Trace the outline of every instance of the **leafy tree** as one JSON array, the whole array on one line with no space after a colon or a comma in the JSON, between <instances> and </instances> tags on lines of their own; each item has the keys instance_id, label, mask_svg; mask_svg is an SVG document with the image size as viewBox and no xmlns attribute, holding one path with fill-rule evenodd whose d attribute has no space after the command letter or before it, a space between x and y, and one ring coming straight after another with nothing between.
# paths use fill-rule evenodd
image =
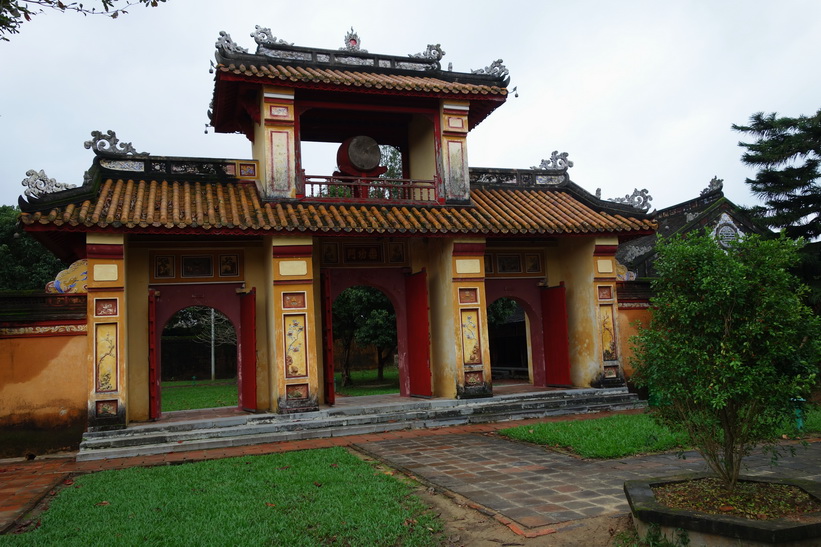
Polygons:
<instances>
[{"instance_id":1,"label":"leafy tree","mask_svg":"<svg viewBox=\"0 0 821 547\"><path fill-rule=\"evenodd\" d=\"M343 349L342 372L342 386L352 385L350 355L354 340L361 345L374 345L377 350L378 378L382 380L385 361L392 356L397 344L396 331L396 319L393 307L387 297L380 290L370 287L359 286L345 289L333 303L333 331L335 340L341 340Z\"/></svg>"},{"instance_id":2,"label":"leafy tree","mask_svg":"<svg viewBox=\"0 0 821 547\"><path fill-rule=\"evenodd\" d=\"M66 266L23 230L18 228L17 221L20 212L18 208L13 206L0 205L0 290L44 290L46 284L55 279L56 275Z\"/></svg>"},{"instance_id":3,"label":"leafy tree","mask_svg":"<svg viewBox=\"0 0 821 547\"><path fill-rule=\"evenodd\" d=\"M765 206L752 207L748 211L769 227L786 230L787 235L795 238L802 237L808 240L817 239L821 232L821 193L819 163L821 159L821 109L814 116L778 117L776 113L757 113L750 117L749 126L733 125L733 129L754 138L755 142L740 142L739 146L746 149L741 160L746 164L759 170L754 179L745 179L754 194L764 201ZM817 313L821 313L821 242L815 241L806 245L801 254L802 260L796 271L801 278L811 289L807 299Z\"/></svg>"},{"instance_id":4,"label":"leafy tree","mask_svg":"<svg viewBox=\"0 0 821 547\"><path fill-rule=\"evenodd\" d=\"M380 177L391 179L399 179L403 178L403 168L401 151L396 147L389 145L381 145L379 146L382 158L381 164L387 167L387 171Z\"/></svg>"},{"instance_id":5,"label":"leafy tree","mask_svg":"<svg viewBox=\"0 0 821 547\"><path fill-rule=\"evenodd\" d=\"M116 19L119 15L128 13L127 9L135 5L141 5L154 7L167 0L126 0L124 6L115 8L115 3L119 0L100 0L100 8L94 6L90 8L79 2L64 2L60 0L0 0L0 41L9 41L7 34L18 34L23 21L30 21L32 17L43 12L47 9L63 12L69 11L79 13L85 16L90 15L103 15Z\"/></svg>"},{"instance_id":6,"label":"leafy tree","mask_svg":"<svg viewBox=\"0 0 821 547\"><path fill-rule=\"evenodd\" d=\"M489 326L494 326L503 324L516 312L519 307L518 303L512 298L503 297L496 300L487 307L487 318Z\"/></svg>"},{"instance_id":7,"label":"leafy tree","mask_svg":"<svg viewBox=\"0 0 821 547\"><path fill-rule=\"evenodd\" d=\"M776 113L767 114L757 113L750 118L749 125L732 125L733 129L754 138L755 142L740 142L739 146L747 149L741 159L746 164L759 170L754 178L745 180L755 195L764 200L765 206L754 207L751 211L772 228L785 229L788 237L812 239L821 235L821 193L819 163L821 159L821 109L814 116L778 117Z\"/></svg>"},{"instance_id":8,"label":"leafy tree","mask_svg":"<svg viewBox=\"0 0 821 547\"><path fill-rule=\"evenodd\" d=\"M192 341L200 344L220 346L225 345L237 345L236 330L228 317L208 306L190 306L176 313L169 321L165 329L171 334L191 337ZM213 338L212 335L212 320L213 322Z\"/></svg>"},{"instance_id":9,"label":"leafy tree","mask_svg":"<svg viewBox=\"0 0 821 547\"><path fill-rule=\"evenodd\" d=\"M737 482L742 459L757 445L774 442L786 421L794 416L794 399L807 395L817 372L821 346L819 342L819 320L801 300L805 288L789 270L797 260L801 244L784 236L767 240L753 234L735 242L731 248L723 250L707 232L682 238L661 239L657 246L659 257L656 266L659 276L654 282L653 315L650 325L633 338L635 378L658 402L653 415L659 422L675 430L683 431L730 491Z\"/></svg>"}]
</instances>

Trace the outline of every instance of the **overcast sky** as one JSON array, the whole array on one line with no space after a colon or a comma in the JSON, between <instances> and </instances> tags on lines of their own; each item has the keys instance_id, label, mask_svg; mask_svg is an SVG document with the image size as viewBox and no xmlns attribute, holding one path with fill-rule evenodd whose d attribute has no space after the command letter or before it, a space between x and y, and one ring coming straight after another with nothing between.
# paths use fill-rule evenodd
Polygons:
<instances>
[{"instance_id":1,"label":"overcast sky","mask_svg":"<svg viewBox=\"0 0 821 547\"><path fill-rule=\"evenodd\" d=\"M732 131L731 123L744 123L758 110L792 116L815 113L821 106L821 2L816 0L746 1L443 1L390 1L170 0L156 8L135 7L118 19L51 12L39 15L0 45L3 70L0 79L0 204L16 204L27 169L41 169L59 182L79 184L94 155L82 146L93 130L115 130L121 141L132 142L137 150L165 156L249 158L251 146L243 135L204 134L214 81L209 69L219 32L225 30L240 45L253 51L256 45L250 35L256 25L270 28L275 36L301 46L338 49L351 26L359 33L362 48L375 53L402 55L424 51L427 44L441 44L454 71L467 72L503 58L517 92L469 135L469 163L475 167L529 168L556 150L569 153L572 180L592 193L601 188L603 198L623 197L636 189L648 189L658 210L697 196L715 175L725 180L724 193L739 205L756 203L743 181L753 173L740 163L739 134Z\"/></svg>"}]
</instances>

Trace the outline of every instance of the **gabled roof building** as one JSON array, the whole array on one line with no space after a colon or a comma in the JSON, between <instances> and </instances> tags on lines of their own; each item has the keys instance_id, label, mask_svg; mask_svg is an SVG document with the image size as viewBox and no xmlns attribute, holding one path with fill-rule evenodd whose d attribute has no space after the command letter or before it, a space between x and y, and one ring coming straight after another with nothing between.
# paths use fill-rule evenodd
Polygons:
<instances>
[{"instance_id":1,"label":"gabled roof building","mask_svg":"<svg viewBox=\"0 0 821 547\"><path fill-rule=\"evenodd\" d=\"M86 146L96 153L82 186L61 189L42 173L30 173L28 199L21 199L23 227L65 261L83 264L87 277L87 359L84 363L89 427L100 429L160 418L161 331L177 311L193 305L211 306L228 316L237 333L239 406L247 411L304 412L334 403L333 348L329 318L335 298L348 287L366 285L378 288L390 299L396 313L401 396L460 398L493 396L486 306L501 297L514 298L526 313L529 382L536 386L589 386L622 376L618 332L616 249L627 240L653 235L656 225L644 209L599 199L569 180L567 155L556 153L531 169L476 168L468 164L468 133L507 100L509 76L501 60L469 73L443 69L438 44L408 57L367 53L352 31L339 51L301 47L276 39L268 29L257 27L253 54L222 32L216 44L214 95L209 114L214 130L250 140L250 159L178 158L142 153L108 133L95 132ZM304 161L308 142L338 145L334 172L307 173ZM386 173L380 146L395 149L402 172Z\"/></svg>"}]
</instances>

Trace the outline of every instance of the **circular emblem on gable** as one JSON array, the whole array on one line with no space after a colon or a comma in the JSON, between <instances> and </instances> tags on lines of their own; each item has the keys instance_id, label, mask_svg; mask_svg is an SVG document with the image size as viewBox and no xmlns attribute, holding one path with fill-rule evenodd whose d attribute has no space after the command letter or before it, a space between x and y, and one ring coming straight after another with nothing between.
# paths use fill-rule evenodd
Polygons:
<instances>
[{"instance_id":1,"label":"circular emblem on gable","mask_svg":"<svg viewBox=\"0 0 821 547\"><path fill-rule=\"evenodd\" d=\"M739 231L733 224L727 223L721 223L716 230L716 238L722 247L727 248L739 237Z\"/></svg>"}]
</instances>

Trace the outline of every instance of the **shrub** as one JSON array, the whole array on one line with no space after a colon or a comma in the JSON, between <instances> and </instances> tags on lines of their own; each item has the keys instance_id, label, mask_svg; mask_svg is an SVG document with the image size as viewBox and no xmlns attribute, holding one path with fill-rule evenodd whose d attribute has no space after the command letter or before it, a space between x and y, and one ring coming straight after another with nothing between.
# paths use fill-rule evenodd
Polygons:
<instances>
[{"instance_id":1,"label":"shrub","mask_svg":"<svg viewBox=\"0 0 821 547\"><path fill-rule=\"evenodd\" d=\"M742 459L757 445L774 441L786 421L794 417L794 399L807 396L817 374L819 353L819 320L801 300L806 290L789 270L797 261L801 242L782 237L767 240L752 234L723 247L707 232L681 237L659 240L656 268L659 276L654 282L653 315L650 325L633 338L637 385L647 387L657 403L653 416L662 424L687 433L692 443L730 491L735 487Z\"/></svg>"}]
</instances>

